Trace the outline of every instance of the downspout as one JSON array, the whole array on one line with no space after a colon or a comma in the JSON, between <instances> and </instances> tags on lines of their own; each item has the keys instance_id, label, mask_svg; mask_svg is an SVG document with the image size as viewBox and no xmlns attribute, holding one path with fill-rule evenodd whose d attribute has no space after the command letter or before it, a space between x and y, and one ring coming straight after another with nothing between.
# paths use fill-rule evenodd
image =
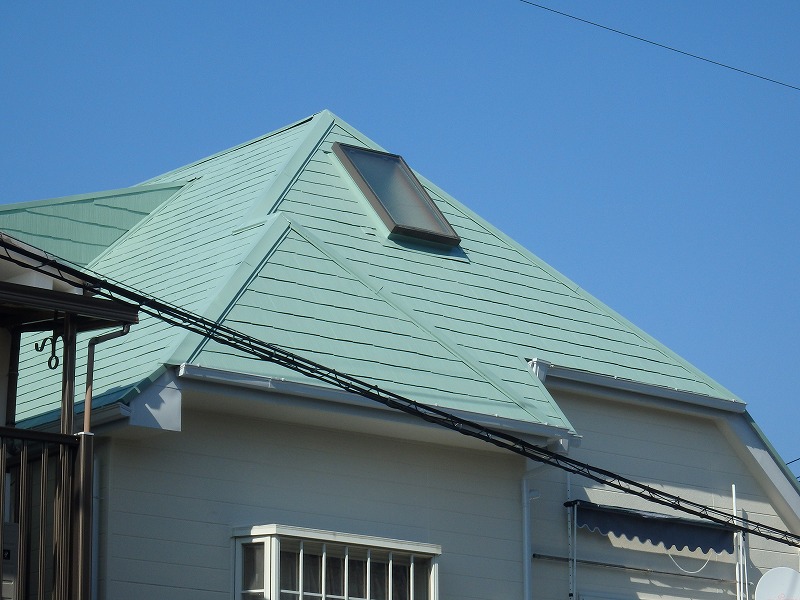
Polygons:
<instances>
[{"instance_id":1,"label":"downspout","mask_svg":"<svg viewBox=\"0 0 800 600\"><path fill-rule=\"evenodd\" d=\"M95 345L124 336L130 331L130 324L124 324L121 330L94 337L89 340L88 345L87 370L86 379L86 387L84 409L83 433L90 433L91 429L91 414L93 379L94 363Z\"/></svg>"},{"instance_id":2,"label":"downspout","mask_svg":"<svg viewBox=\"0 0 800 600\"><path fill-rule=\"evenodd\" d=\"M531 502L539 498L539 492L531 488L529 478L535 469L528 469L522 477L521 488L522 514L522 555L523 577L523 600L532 600L532 558L533 554L532 550L531 531L532 517Z\"/></svg>"},{"instance_id":3,"label":"downspout","mask_svg":"<svg viewBox=\"0 0 800 600\"><path fill-rule=\"evenodd\" d=\"M92 531L91 562L92 575L91 578L91 599L99 599L99 564L100 510L100 481L97 475L99 472L99 461L95 456L93 465L92 516Z\"/></svg>"},{"instance_id":4,"label":"downspout","mask_svg":"<svg viewBox=\"0 0 800 600\"><path fill-rule=\"evenodd\" d=\"M126 335L130 329L130 324L124 324L121 330L90 338L88 345L86 384L84 408L83 430L79 435L81 443L80 448L80 499L78 506L77 522L80 539L78 545L78 565L76 587L78 600L89 600L96 595L98 587L98 557L96 551L99 544L99 523L95 506L98 489L95 474L94 435L91 431L91 416L93 385L94 357L96 345Z\"/></svg>"}]
</instances>

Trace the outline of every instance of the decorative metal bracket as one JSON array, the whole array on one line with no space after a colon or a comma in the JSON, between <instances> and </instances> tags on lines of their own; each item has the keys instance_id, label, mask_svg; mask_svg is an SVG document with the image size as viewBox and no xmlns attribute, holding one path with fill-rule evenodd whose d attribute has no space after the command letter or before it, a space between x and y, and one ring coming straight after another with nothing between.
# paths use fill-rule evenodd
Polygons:
<instances>
[{"instance_id":1,"label":"decorative metal bracket","mask_svg":"<svg viewBox=\"0 0 800 600\"><path fill-rule=\"evenodd\" d=\"M35 350L38 352L43 352L48 341L50 342L51 354L48 360L48 366L52 371L59 367L60 361L56 353L56 345L57 341L60 336L54 332L52 336L45 337L41 343L34 343Z\"/></svg>"}]
</instances>

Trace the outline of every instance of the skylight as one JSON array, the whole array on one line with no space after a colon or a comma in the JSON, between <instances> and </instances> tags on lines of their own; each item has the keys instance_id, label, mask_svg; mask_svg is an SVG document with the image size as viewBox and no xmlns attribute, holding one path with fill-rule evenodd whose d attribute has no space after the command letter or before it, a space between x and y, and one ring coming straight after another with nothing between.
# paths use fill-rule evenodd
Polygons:
<instances>
[{"instance_id":1,"label":"skylight","mask_svg":"<svg viewBox=\"0 0 800 600\"><path fill-rule=\"evenodd\" d=\"M408 238L450 246L457 246L460 242L460 238L411 171L401 156L343 144L333 143L334 152L388 229L391 237Z\"/></svg>"}]
</instances>

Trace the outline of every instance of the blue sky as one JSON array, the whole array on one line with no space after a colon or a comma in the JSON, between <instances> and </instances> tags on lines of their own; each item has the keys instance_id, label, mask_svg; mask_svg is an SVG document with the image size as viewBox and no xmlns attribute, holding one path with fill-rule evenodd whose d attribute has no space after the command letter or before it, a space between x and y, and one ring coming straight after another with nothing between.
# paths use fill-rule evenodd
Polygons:
<instances>
[{"instance_id":1,"label":"blue sky","mask_svg":"<svg viewBox=\"0 0 800 600\"><path fill-rule=\"evenodd\" d=\"M252 138L326 108L351 123L586 289L746 400L751 413L786 461L799 457L797 391L800 266L798 251L800 168L800 92L658 48L512 0L221 2L187 2L7 2L0 4L0 153L3 157L1 202L15 202L124 187ZM548 7L800 87L800 4L792 2L606 0L542 0Z\"/></svg>"}]
</instances>

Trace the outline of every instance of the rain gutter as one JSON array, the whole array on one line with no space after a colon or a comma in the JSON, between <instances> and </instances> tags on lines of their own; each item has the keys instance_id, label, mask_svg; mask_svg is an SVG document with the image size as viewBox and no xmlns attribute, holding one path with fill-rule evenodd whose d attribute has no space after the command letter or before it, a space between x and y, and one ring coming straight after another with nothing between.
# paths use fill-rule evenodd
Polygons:
<instances>
[{"instance_id":1,"label":"rain gutter","mask_svg":"<svg viewBox=\"0 0 800 600\"><path fill-rule=\"evenodd\" d=\"M587 394L611 400L632 402L640 404L649 400L677 402L685 406L729 413L742 414L746 412L746 403L733 398L728 399L705 395L668 387L654 385L557 365L541 359L535 358L529 362L529 367L548 388Z\"/></svg>"},{"instance_id":2,"label":"rain gutter","mask_svg":"<svg viewBox=\"0 0 800 600\"><path fill-rule=\"evenodd\" d=\"M374 409L391 413L396 411L353 393L330 387L296 382L278 378L240 373L192 365L184 363L177 368L178 378L274 393L278 393L315 400L321 400L348 405ZM542 437L553 442L578 444L579 439L565 429L496 416L474 413L437 406L458 417L474 421L484 426L524 435Z\"/></svg>"}]
</instances>

